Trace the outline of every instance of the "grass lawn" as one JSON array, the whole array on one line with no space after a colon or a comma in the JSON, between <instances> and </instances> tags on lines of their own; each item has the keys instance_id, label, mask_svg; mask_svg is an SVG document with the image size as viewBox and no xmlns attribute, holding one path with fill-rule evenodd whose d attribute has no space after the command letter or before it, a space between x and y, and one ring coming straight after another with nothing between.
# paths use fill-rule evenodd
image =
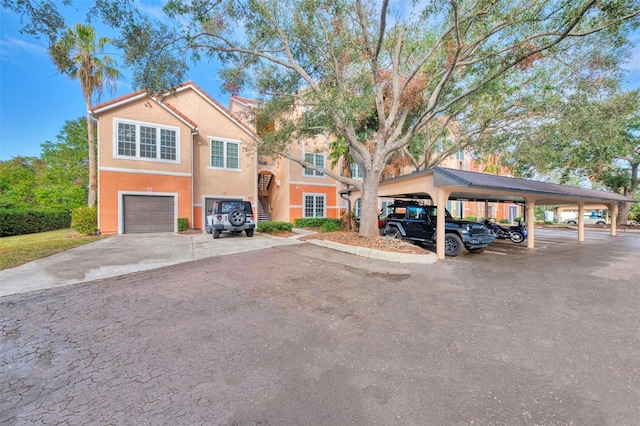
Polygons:
<instances>
[{"instance_id":1,"label":"grass lawn","mask_svg":"<svg viewBox=\"0 0 640 426\"><path fill-rule=\"evenodd\" d=\"M29 262L39 259L79 246L98 240L103 237L82 235L71 229L58 230L40 233L5 237L0 238L0 270L16 267Z\"/></svg>"}]
</instances>

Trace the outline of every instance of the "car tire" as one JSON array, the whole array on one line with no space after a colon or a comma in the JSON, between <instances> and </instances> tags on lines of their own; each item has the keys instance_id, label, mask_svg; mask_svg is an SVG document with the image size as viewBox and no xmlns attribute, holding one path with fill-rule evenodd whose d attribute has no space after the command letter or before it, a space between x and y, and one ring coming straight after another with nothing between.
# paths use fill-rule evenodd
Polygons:
<instances>
[{"instance_id":1,"label":"car tire","mask_svg":"<svg viewBox=\"0 0 640 426\"><path fill-rule=\"evenodd\" d=\"M220 230L217 229L213 229L212 231L212 235L214 239L218 239L220 236Z\"/></svg>"},{"instance_id":2,"label":"car tire","mask_svg":"<svg viewBox=\"0 0 640 426\"><path fill-rule=\"evenodd\" d=\"M246 214L241 210L236 210L228 214L228 220L231 225L236 226L236 227L241 226L245 223L246 219Z\"/></svg>"},{"instance_id":3,"label":"car tire","mask_svg":"<svg viewBox=\"0 0 640 426\"><path fill-rule=\"evenodd\" d=\"M572 220L570 220L566 222L567 224L572 225L577 225L577 222Z\"/></svg>"},{"instance_id":4,"label":"car tire","mask_svg":"<svg viewBox=\"0 0 640 426\"><path fill-rule=\"evenodd\" d=\"M245 232L247 237L253 237L254 233L254 229L246 229Z\"/></svg>"},{"instance_id":5,"label":"car tire","mask_svg":"<svg viewBox=\"0 0 640 426\"><path fill-rule=\"evenodd\" d=\"M603 221L599 221L594 224L598 225L603 225L607 224Z\"/></svg>"},{"instance_id":6,"label":"car tire","mask_svg":"<svg viewBox=\"0 0 640 426\"><path fill-rule=\"evenodd\" d=\"M458 235L450 233L446 233L445 236L445 255L452 257L458 256L463 250L464 246L462 240Z\"/></svg>"}]
</instances>

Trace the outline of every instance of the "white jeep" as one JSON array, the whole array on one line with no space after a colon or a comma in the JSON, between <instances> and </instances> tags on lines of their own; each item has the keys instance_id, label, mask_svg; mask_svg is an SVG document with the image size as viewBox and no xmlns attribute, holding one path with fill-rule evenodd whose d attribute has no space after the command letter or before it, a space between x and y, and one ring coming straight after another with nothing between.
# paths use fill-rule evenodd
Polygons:
<instances>
[{"instance_id":1,"label":"white jeep","mask_svg":"<svg viewBox=\"0 0 640 426\"><path fill-rule=\"evenodd\" d=\"M221 200L214 204L214 208L208 210L209 215L206 218L205 231L212 234L214 239L218 239L221 232L228 231L235 233L245 232L248 237L252 237L256 226L251 203L247 201L233 201Z\"/></svg>"}]
</instances>

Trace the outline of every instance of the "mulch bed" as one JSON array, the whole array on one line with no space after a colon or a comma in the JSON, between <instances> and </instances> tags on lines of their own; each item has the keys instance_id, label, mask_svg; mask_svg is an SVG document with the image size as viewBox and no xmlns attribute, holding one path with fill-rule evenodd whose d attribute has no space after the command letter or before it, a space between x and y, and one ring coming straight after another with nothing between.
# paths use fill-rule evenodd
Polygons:
<instances>
[{"instance_id":1,"label":"mulch bed","mask_svg":"<svg viewBox=\"0 0 640 426\"><path fill-rule=\"evenodd\" d=\"M412 254L423 254L430 253L430 251L411 243L402 240L387 236L383 237L368 238L359 236L356 232L337 231L339 232L318 233L300 238L301 242L314 239L319 240L326 240L347 245L356 246L385 251Z\"/></svg>"}]
</instances>

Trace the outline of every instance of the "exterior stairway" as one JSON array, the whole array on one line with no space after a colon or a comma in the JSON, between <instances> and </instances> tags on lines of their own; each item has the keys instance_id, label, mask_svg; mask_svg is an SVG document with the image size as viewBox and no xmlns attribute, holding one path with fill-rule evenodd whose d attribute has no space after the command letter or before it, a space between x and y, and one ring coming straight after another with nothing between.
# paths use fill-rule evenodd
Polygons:
<instances>
[{"instance_id":1,"label":"exterior stairway","mask_svg":"<svg viewBox=\"0 0 640 426\"><path fill-rule=\"evenodd\" d=\"M265 221L269 221L270 219L269 215L265 208L264 207L263 202L265 201L263 197L259 197L258 204L257 202L258 216L258 221L262 222Z\"/></svg>"}]
</instances>

